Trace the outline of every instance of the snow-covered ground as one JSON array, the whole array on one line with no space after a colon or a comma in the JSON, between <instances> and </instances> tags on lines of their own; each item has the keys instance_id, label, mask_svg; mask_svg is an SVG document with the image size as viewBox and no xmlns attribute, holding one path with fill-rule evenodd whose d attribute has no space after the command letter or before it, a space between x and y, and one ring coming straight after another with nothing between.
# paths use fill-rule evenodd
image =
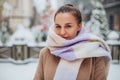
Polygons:
<instances>
[{"instance_id":1,"label":"snow-covered ground","mask_svg":"<svg viewBox=\"0 0 120 80\"><path fill-rule=\"evenodd\" d=\"M33 80L34 75L37 67L38 62L36 61L37 62L32 63L34 62L26 64L22 65L23 64L19 65L18 65L10 63L0 63L0 80ZM120 64L117 64L111 63L110 72L109 70L108 80L120 80Z\"/></svg>"},{"instance_id":2,"label":"snow-covered ground","mask_svg":"<svg viewBox=\"0 0 120 80\"><path fill-rule=\"evenodd\" d=\"M37 67L37 62L33 62L35 63L30 63L22 65L23 64L18 65L10 63L0 63L0 80L33 80L34 75Z\"/></svg>"},{"instance_id":3,"label":"snow-covered ground","mask_svg":"<svg viewBox=\"0 0 120 80\"><path fill-rule=\"evenodd\" d=\"M108 78L107 80L120 80L120 62L119 60L119 64L117 63L116 62L116 61L112 63L111 64L109 73Z\"/></svg>"}]
</instances>

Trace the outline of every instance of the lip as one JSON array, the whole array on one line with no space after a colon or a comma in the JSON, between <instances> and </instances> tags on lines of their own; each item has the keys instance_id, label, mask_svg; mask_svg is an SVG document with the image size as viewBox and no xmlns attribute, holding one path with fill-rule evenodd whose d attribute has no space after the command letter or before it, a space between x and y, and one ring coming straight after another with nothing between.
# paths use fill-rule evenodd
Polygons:
<instances>
[{"instance_id":1,"label":"lip","mask_svg":"<svg viewBox=\"0 0 120 80\"><path fill-rule=\"evenodd\" d=\"M69 38L67 37L61 37L67 40L69 40Z\"/></svg>"}]
</instances>

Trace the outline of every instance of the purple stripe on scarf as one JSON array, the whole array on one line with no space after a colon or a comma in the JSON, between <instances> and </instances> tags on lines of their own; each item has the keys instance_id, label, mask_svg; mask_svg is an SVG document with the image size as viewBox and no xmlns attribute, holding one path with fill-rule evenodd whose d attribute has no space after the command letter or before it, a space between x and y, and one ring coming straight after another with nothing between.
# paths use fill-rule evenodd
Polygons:
<instances>
[{"instance_id":1,"label":"purple stripe on scarf","mask_svg":"<svg viewBox=\"0 0 120 80\"><path fill-rule=\"evenodd\" d=\"M66 48L60 48L54 51L53 50L53 54L67 60L72 61L70 60L75 60L76 58L76 57L72 48L70 47Z\"/></svg>"}]
</instances>

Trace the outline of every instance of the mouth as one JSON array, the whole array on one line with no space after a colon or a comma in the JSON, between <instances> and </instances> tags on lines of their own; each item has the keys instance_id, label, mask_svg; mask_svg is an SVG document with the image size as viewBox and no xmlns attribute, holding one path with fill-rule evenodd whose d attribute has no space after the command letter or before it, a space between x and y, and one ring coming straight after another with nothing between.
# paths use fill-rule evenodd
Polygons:
<instances>
[{"instance_id":1,"label":"mouth","mask_svg":"<svg viewBox=\"0 0 120 80\"><path fill-rule=\"evenodd\" d=\"M61 37L67 40L69 40L69 38L67 37Z\"/></svg>"}]
</instances>

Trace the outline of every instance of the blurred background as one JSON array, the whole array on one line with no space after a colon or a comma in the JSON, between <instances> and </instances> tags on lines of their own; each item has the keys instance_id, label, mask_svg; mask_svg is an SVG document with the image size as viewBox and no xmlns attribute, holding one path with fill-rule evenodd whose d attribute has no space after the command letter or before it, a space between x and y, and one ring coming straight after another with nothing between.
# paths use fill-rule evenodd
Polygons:
<instances>
[{"instance_id":1,"label":"blurred background","mask_svg":"<svg viewBox=\"0 0 120 80\"><path fill-rule=\"evenodd\" d=\"M58 8L62 5L66 3L71 3L77 6L80 10L82 14L83 21L83 25L87 30L87 31L96 35L104 39L111 49L112 60L111 63L110 72L108 76L108 80L120 80L120 76L117 74L120 74L120 0L0 0L0 80L33 80L34 75L37 67L39 55L40 50L44 47L46 46L46 40L48 28L52 25L53 21L54 14L57 9Z\"/></svg>"}]
</instances>

